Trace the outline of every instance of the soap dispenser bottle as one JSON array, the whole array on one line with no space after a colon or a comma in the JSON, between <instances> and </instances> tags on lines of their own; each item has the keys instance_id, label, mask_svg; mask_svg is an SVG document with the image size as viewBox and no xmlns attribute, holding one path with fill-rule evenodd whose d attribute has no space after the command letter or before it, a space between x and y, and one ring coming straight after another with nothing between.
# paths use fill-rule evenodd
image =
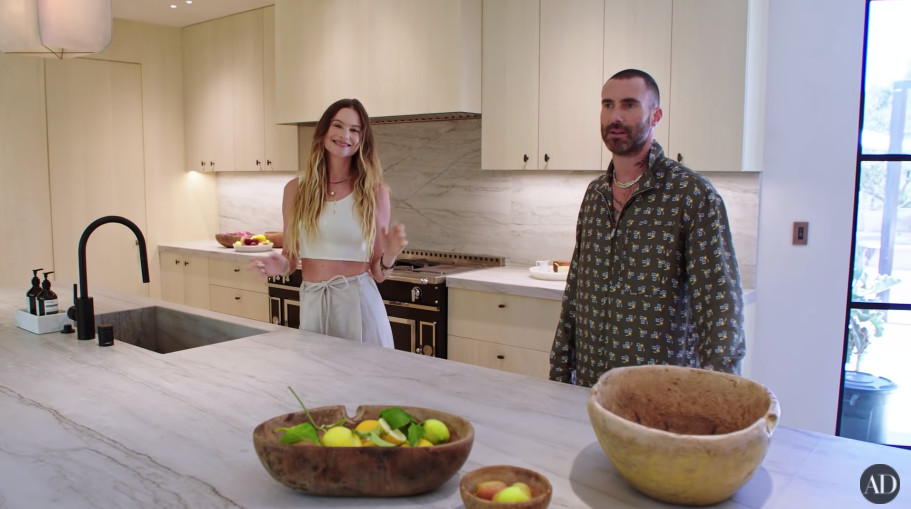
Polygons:
<instances>
[{"instance_id":1,"label":"soap dispenser bottle","mask_svg":"<svg viewBox=\"0 0 911 509\"><path fill-rule=\"evenodd\" d=\"M27 311L33 315L38 315L38 308L37 297L42 291L40 284L41 283L40 278L37 277L37 273L44 268L40 268L38 269L33 269L32 287L27 293L28 304Z\"/></svg>"},{"instance_id":2,"label":"soap dispenser bottle","mask_svg":"<svg viewBox=\"0 0 911 509\"><path fill-rule=\"evenodd\" d=\"M53 271L49 272L43 272L45 279L42 283L42 287L43 289L37 298L39 315L41 316L54 314L58 313L58 297L51 289L51 283L47 278L48 275L53 273Z\"/></svg>"}]
</instances>

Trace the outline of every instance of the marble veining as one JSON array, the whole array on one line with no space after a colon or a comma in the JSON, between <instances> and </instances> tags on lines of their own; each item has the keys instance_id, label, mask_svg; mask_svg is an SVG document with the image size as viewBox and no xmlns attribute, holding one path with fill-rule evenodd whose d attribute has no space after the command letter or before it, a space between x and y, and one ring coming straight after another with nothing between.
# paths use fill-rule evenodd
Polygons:
<instances>
[{"instance_id":1,"label":"marble veining","mask_svg":"<svg viewBox=\"0 0 911 509\"><path fill-rule=\"evenodd\" d=\"M424 507L446 509L462 507L457 488L461 473L435 491L421 496L398 499L318 498L293 492L271 479L260 464L252 445L252 429L268 418L297 410L297 403L286 388L291 385L310 407L344 404L352 414L359 404L428 406L466 417L475 428L476 442L461 474L485 465L510 464L534 469L548 477L554 487L552 508L669 508L640 494L626 484L599 447L588 420L586 405L589 389L337 339L135 296L102 291L92 292L99 313L158 306L262 330L268 333L162 355L121 342L103 349L93 341L80 342L72 335L35 335L14 326L12 314L21 299L18 287L0 290L0 483L0 508L9 509L44 507L79 508L112 507L159 508ZM843 509L867 506L858 489L859 474L872 463L888 463L901 474L911 473L911 452L779 426L760 470L733 498L715 507L726 509L803 509L807 507ZM901 491L893 506L906 507L911 494Z\"/></svg>"},{"instance_id":2,"label":"marble veining","mask_svg":"<svg viewBox=\"0 0 911 509\"><path fill-rule=\"evenodd\" d=\"M392 190L393 218L406 224L411 248L505 256L508 265L527 266L540 259L567 259L572 256L577 215L586 187L599 173L590 171L481 171L481 125L480 120L376 125L374 130L385 177ZM281 189L295 174L262 172L258 173L219 173L218 178L219 204L219 227L221 231L247 230L252 231L281 230ZM705 174L722 196L726 206L744 287L754 287L760 173L725 172Z\"/></svg>"}]
</instances>

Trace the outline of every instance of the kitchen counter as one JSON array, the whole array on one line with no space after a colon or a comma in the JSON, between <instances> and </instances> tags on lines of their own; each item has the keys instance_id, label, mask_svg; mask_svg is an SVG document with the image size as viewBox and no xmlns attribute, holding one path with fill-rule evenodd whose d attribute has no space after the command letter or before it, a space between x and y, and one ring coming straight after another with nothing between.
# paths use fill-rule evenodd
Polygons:
<instances>
[{"instance_id":1,"label":"kitchen counter","mask_svg":"<svg viewBox=\"0 0 911 509\"><path fill-rule=\"evenodd\" d=\"M226 248L214 240L200 241L158 244L159 253L173 253L190 256L199 256L214 259L220 259L232 261L246 261L258 257L268 256L270 252L250 253L243 253L237 252L232 248ZM280 253L281 249L273 249L273 252Z\"/></svg>"},{"instance_id":2,"label":"kitchen counter","mask_svg":"<svg viewBox=\"0 0 911 509\"><path fill-rule=\"evenodd\" d=\"M128 507L134 508L425 507L453 509L461 506L457 476L432 493L405 499L314 498L289 490L269 477L253 451L252 430L263 420L300 409L287 387L292 386L310 408L343 403L352 413L359 404L427 406L463 416L475 426L475 444L462 473L487 465L508 464L531 468L547 476L554 486L552 508L668 508L632 490L620 477L597 443L586 412L588 389L293 330L150 299L92 290L97 313L155 305L248 326L265 332L260 335L162 355L119 342L108 348L64 334L35 335L13 326L13 310L23 304L25 288L0 288L0 475L0 509ZM727 509L854 508L867 506L857 487L861 473L871 464L888 463L903 476L911 476L911 452L780 426L765 461L752 480L730 500L718 506ZM908 507L911 491L902 490L892 506ZM70 306L69 299L61 298L61 308Z\"/></svg>"},{"instance_id":3,"label":"kitchen counter","mask_svg":"<svg viewBox=\"0 0 911 509\"><path fill-rule=\"evenodd\" d=\"M506 294L528 297L556 300L562 300L566 284L565 281L553 281L541 280L531 277L528 267L505 266L479 270L446 276L447 287ZM744 289L744 306L755 301L755 289Z\"/></svg>"}]
</instances>

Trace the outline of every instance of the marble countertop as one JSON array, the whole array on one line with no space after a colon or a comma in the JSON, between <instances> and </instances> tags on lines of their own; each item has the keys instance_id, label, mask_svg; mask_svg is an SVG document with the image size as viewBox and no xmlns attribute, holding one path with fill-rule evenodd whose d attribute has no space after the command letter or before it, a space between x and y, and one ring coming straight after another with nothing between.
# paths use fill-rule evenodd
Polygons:
<instances>
[{"instance_id":1,"label":"marble countertop","mask_svg":"<svg viewBox=\"0 0 911 509\"><path fill-rule=\"evenodd\" d=\"M463 506L457 489L461 474L486 465L509 464L533 469L547 476L554 486L552 508L669 508L634 491L620 477L596 441L586 410L589 389L454 362L375 347L158 301L95 290L93 295L98 313L156 305L262 329L264 334L163 355L119 342L108 348L64 334L35 335L13 326L13 310L22 305L25 288L0 288L0 465L0 509L109 507L160 508L423 507L453 509ZM270 478L254 453L251 430L262 421L300 408L286 387L292 386L309 407L343 404L351 411L363 404L427 406L466 417L476 429L474 448L460 473L434 492L411 498L381 499L318 498L291 491ZM733 498L717 506L726 509L855 508L867 505L857 488L861 473L873 463L887 463L904 476L911 476L911 452L779 426L761 469ZM908 507L911 491L902 489L893 506ZM72 304L62 297L62 309Z\"/></svg>"},{"instance_id":2,"label":"marble countertop","mask_svg":"<svg viewBox=\"0 0 911 509\"><path fill-rule=\"evenodd\" d=\"M166 253L170 252L190 256L201 256L213 259L220 259L234 261L246 261L256 257L268 256L270 252L250 253L240 253L231 248L226 248L214 240L206 240L202 241L183 242L173 243L163 243L158 245L159 253ZM280 249L273 249L273 251L279 253Z\"/></svg>"},{"instance_id":3,"label":"marble countertop","mask_svg":"<svg viewBox=\"0 0 911 509\"><path fill-rule=\"evenodd\" d=\"M506 294L528 297L557 300L562 300L566 284L565 281L550 281L533 278L530 274L528 267L505 266L478 270L446 276L447 287ZM755 301L755 289L744 289L744 304L749 304Z\"/></svg>"}]
</instances>

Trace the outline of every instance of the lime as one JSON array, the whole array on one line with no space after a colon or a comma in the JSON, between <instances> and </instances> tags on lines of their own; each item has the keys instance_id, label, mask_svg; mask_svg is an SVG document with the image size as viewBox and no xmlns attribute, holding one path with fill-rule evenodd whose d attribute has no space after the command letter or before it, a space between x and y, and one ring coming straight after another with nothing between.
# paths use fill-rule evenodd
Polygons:
<instances>
[{"instance_id":1,"label":"lime","mask_svg":"<svg viewBox=\"0 0 911 509\"><path fill-rule=\"evenodd\" d=\"M450 438L450 432L446 425L441 421L434 419L428 419L422 424L425 431L424 438L426 439L435 445L442 443L448 442Z\"/></svg>"},{"instance_id":2,"label":"lime","mask_svg":"<svg viewBox=\"0 0 911 509\"><path fill-rule=\"evenodd\" d=\"M333 447L361 447L361 440L349 429L342 426L335 426L325 432L321 440L322 446Z\"/></svg>"}]
</instances>

